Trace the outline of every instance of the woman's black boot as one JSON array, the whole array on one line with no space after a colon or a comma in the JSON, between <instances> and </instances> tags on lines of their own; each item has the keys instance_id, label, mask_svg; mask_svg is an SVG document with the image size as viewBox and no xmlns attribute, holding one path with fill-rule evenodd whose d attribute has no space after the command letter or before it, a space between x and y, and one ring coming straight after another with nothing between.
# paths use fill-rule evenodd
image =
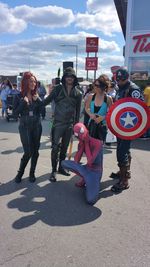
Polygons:
<instances>
[{"instance_id":1,"label":"woman's black boot","mask_svg":"<svg viewBox=\"0 0 150 267\"><path fill-rule=\"evenodd\" d=\"M19 168L18 173L15 178L15 182L18 183L22 182L21 181L21 179L24 173L25 168L29 160L29 159L24 156L23 156L20 163L20 167Z\"/></svg>"}]
</instances>

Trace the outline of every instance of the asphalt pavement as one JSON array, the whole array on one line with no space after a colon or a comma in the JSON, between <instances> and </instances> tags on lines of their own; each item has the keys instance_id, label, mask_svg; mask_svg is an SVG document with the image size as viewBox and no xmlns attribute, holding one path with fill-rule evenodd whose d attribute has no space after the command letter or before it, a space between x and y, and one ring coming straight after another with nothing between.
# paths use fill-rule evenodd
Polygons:
<instances>
[{"instance_id":1,"label":"asphalt pavement","mask_svg":"<svg viewBox=\"0 0 150 267\"><path fill-rule=\"evenodd\" d=\"M130 181L130 188L117 195L112 193L110 189L114 182L109 176L112 171L117 171L116 156L116 147L115 143L111 148L104 148L104 169L101 184L101 188L98 202L93 206L86 204L84 194L84 189L77 188L74 184L78 177L72 174L69 178L58 174L58 181L55 183L50 183L48 179L51 167L50 160L50 147L51 145L49 137L49 111L46 120L42 121L43 131L41 141L40 154L37 166L36 173L37 180L33 185L28 181L29 165L27 167L21 184L15 184L14 180L20 161L23 152L18 131L18 122L13 121L7 122L0 117L0 266L7 267L121 267L150 267L150 157L150 140L146 140L138 139L132 142L132 166L131 164L132 177ZM75 140L73 146L73 156L77 148L77 140Z\"/></svg>"}]
</instances>

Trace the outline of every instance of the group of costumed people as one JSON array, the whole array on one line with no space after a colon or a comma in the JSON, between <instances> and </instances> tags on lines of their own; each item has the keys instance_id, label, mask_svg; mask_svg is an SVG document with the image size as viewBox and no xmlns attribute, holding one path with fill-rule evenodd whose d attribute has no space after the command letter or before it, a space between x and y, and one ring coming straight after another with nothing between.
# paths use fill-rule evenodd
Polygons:
<instances>
[{"instance_id":1,"label":"group of costumed people","mask_svg":"<svg viewBox=\"0 0 150 267\"><path fill-rule=\"evenodd\" d=\"M19 117L19 131L24 153L21 159L19 169L15 179L16 183L20 183L26 167L30 159L31 165L29 175L29 182L35 182L35 170L39 154L40 140L42 132L42 127L40 114L43 107L54 101L55 105L54 118L52 132L51 164L52 168L49 179L52 182L57 182L58 173L66 176L70 175L70 171L80 176L80 180L75 184L79 187L85 187L85 192L86 200L89 204L93 204L99 199L100 183L103 171L103 145L105 141L107 132L106 119L106 115L109 108L112 104L112 98L106 94L110 81L106 75L102 75L97 79L93 83L94 92L88 96L85 107L85 110L88 117L88 123L87 128L83 123L79 122L82 97L82 92L80 89L76 75L72 68L68 67L64 72L63 76L60 84L56 85L48 96L42 100L37 93L37 78L30 72L24 73L21 85L21 94L16 96L13 107L14 116ZM130 147L131 141L117 138L117 157L119 172L111 174L112 178L118 178L117 183L110 189L114 192L117 193L129 188L128 180L131 176L130 168L131 162ZM116 74L116 78L118 85L118 89L116 95L116 99L130 97L142 99L142 94L140 88L130 81L128 72L124 69L119 69ZM67 150L73 133L79 142L77 151L73 160L66 160ZM80 162L84 152L88 161L84 164Z\"/></svg>"}]
</instances>

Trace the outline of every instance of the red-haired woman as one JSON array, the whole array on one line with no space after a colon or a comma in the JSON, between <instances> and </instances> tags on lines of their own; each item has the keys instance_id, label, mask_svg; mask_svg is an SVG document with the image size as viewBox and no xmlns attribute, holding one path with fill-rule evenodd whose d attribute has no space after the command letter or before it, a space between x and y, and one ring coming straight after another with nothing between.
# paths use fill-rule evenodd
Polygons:
<instances>
[{"instance_id":1,"label":"red-haired woman","mask_svg":"<svg viewBox=\"0 0 150 267\"><path fill-rule=\"evenodd\" d=\"M41 122L40 118L41 110L41 100L38 96L37 91L37 80L35 76L30 72L25 72L21 84L21 92L20 96L16 96L13 107L15 116L20 118L19 129L20 137L22 144L24 152L23 156L21 159L20 166L17 174L15 178L15 182L19 184L24 173L25 168L31 158L31 166L29 176L29 181L33 183L36 179L34 174L39 154L40 141L42 130Z\"/></svg>"}]
</instances>

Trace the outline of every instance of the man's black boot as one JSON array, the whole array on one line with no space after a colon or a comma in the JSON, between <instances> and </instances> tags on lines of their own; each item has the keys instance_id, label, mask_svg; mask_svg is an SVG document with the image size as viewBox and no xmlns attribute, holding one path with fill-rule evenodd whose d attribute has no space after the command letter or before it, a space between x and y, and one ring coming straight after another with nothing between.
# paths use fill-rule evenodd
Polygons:
<instances>
[{"instance_id":1,"label":"man's black boot","mask_svg":"<svg viewBox=\"0 0 150 267\"><path fill-rule=\"evenodd\" d=\"M30 172L29 176L29 180L32 184L33 183L37 180L36 179L34 172Z\"/></svg>"},{"instance_id":2,"label":"man's black boot","mask_svg":"<svg viewBox=\"0 0 150 267\"><path fill-rule=\"evenodd\" d=\"M52 182L56 182L56 172L54 171L52 171L50 175L49 181L50 180Z\"/></svg>"},{"instance_id":3,"label":"man's black boot","mask_svg":"<svg viewBox=\"0 0 150 267\"><path fill-rule=\"evenodd\" d=\"M129 172L128 171L128 166L120 166L120 178L119 182L114 185L111 187L111 191L113 191L115 193L119 193L123 191L124 190L128 189L129 187L128 179L132 177L131 176Z\"/></svg>"},{"instance_id":4,"label":"man's black boot","mask_svg":"<svg viewBox=\"0 0 150 267\"><path fill-rule=\"evenodd\" d=\"M60 165L59 164L58 173L59 173L65 176L70 176L69 172L68 172Z\"/></svg>"},{"instance_id":5,"label":"man's black boot","mask_svg":"<svg viewBox=\"0 0 150 267\"><path fill-rule=\"evenodd\" d=\"M116 172L115 174L113 171L109 177L115 179L120 179L120 171Z\"/></svg>"}]
</instances>

